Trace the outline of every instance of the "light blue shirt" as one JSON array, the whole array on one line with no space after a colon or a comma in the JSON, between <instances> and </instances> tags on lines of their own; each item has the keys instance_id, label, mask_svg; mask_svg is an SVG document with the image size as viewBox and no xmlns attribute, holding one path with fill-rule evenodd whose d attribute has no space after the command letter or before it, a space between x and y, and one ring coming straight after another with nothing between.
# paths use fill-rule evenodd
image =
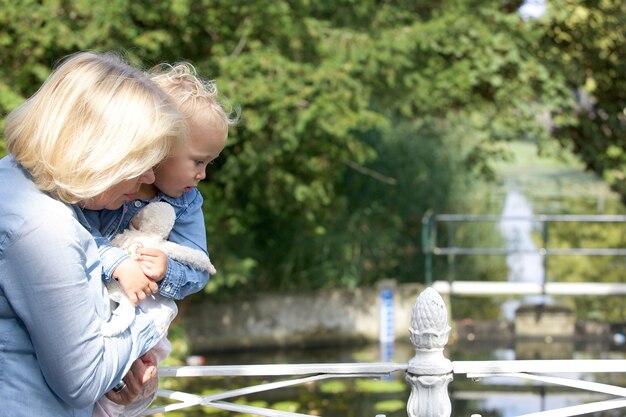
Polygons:
<instances>
[{"instance_id":1,"label":"light blue shirt","mask_svg":"<svg viewBox=\"0 0 626 417\"><path fill-rule=\"evenodd\" d=\"M128 228L131 220L144 206L152 202L161 201L167 202L174 208L176 219L168 240L203 252L208 255L204 217L202 209L203 199L201 193L195 188L176 198L171 197L159 192L157 196L148 200L134 200L117 210L104 210L98 211L84 210L85 215L92 227L98 230L100 235L94 231L99 248L104 267L104 273L103 278L105 282L111 279L114 271L122 260L128 258L127 252L112 246L110 242L114 236ZM159 294L167 298L178 300L201 290L207 283L209 279L209 272L201 271L169 258L166 275L158 284L159 288Z\"/></svg>"},{"instance_id":2,"label":"light blue shirt","mask_svg":"<svg viewBox=\"0 0 626 417\"><path fill-rule=\"evenodd\" d=\"M118 338L104 338L100 330L101 322L109 317L108 297L101 279L102 269L95 240L85 227L89 227L77 206L64 204L37 189L29 176L9 155L0 161L0 417L91 416L94 403L120 381L130 368L132 362L155 344L162 336L144 313L139 312L133 325Z\"/></svg>"}]
</instances>

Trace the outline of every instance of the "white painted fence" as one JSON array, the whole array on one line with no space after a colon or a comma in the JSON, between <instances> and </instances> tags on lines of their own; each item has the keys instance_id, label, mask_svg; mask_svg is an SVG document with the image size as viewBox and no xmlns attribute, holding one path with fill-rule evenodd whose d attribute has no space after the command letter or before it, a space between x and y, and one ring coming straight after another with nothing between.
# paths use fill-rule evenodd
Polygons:
<instances>
[{"instance_id":1,"label":"white painted fence","mask_svg":"<svg viewBox=\"0 0 626 417\"><path fill-rule=\"evenodd\" d=\"M596 401L585 404L523 415L517 417L568 417L599 411L626 408L626 388L581 380L566 378L558 375L574 372L599 373L626 372L626 360L545 360L523 361L451 361L442 354L450 332L447 309L440 295L432 288L427 288L418 297L413 309L409 335L416 352L408 364L396 363L279 364L275 365L162 367L159 371L161 378L212 376L230 377L263 376L289 376L289 379L207 395L160 390L158 396L176 401L171 404L146 410L145 415L168 412L198 405L235 412L271 417L314 417L308 414L295 413L233 403L228 400L241 396L332 378L381 378L396 372L404 372L411 389L407 404L407 416L412 417L449 417L453 413L447 387L455 374L463 374L470 378L481 378L514 377L544 384L554 384L615 397L614 399ZM478 413L471 417L479 417Z\"/></svg>"},{"instance_id":2,"label":"white painted fence","mask_svg":"<svg viewBox=\"0 0 626 417\"><path fill-rule=\"evenodd\" d=\"M484 281L435 281L431 287L441 294L474 295L478 296L501 295L552 295L593 296L623 295L626 294L626 283L590 282L549 282L544 284L529 282L506 282Z\"/></svg>"}]
</instances>

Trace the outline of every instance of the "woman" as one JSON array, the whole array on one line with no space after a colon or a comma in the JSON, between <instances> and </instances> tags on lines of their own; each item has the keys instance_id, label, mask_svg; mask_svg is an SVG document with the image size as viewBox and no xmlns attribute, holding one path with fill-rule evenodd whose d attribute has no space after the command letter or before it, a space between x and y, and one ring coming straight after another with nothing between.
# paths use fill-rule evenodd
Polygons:
<instances>
[{"instance_id":1,"label":"woman","mask_svg":"<svg viewBox=\"0 0 626 417\"><path fill-rule=\"evenodd\" d=\"M0 161L0 396L0 416L91 416L95 402L103 395L118 403L130 403L156 371L150 358L138 359L163 336L141 311L130 329L117 338L104 338L99 328L110 316L108 298L101 279L102 270L97 248L81 209L116 209L137 192L141 184L154 182L153 167L178 148L187 136L184 120L168 97L151 83L141 71L131 67L114 55L83 52L69 57L52 74L36 93L6 117L5 137L9 155Z\"/></svg>"}]
</instances>

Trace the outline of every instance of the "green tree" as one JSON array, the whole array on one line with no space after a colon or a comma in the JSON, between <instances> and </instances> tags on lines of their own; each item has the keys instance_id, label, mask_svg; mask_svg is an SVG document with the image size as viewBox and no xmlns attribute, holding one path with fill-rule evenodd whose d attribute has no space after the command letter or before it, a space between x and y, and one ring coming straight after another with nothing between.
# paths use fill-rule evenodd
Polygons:
<instances>
[{"instance_id":1,"label":"green tree","mask_svg":"<svg viewBox=\"0 0 626 417\"><path fill-rule=\"evenodd\" d=\"M458 196L470 189L479 176L492 175L491 161L503 157L501 141L523 138L551 140L548 120L554 123L557 138L580 152L587 161L615 182L623 159L623 67L623 51L613 51L623 43L623 6L616 0L597 2L554 0L555 9L544 20L524 22L515 11L519 3L496 0L414 1L339 0L335 2L312 2L308 0L183 0L90 2L86 0L0 1L0 112L6 113L35 91L60 57L82 49L122 50L132 63L148 67L161 62L191 61L202 76L215 79L228 101L242 110L240 124L232 130L226 150L209 170L208 180L200 187L206 198L206 218L210 249L220 271L209 288L297 288L370 283L379 278L420 279L419 220L426 210L455 211L468 209ZM573 91L582 86L597 99L592 118L575 111ZM567 39L582 30L582 43ZM568 140L568 131L578 132L580 139ZM593 136L593 151L583 152ZM608 130L599 122L606 112ZM591 19L579 17L582 9ZM599 158L597 167L589 155Z\"/></svg>"},{"instance_id":2,"label":"green tree","mask_svg":"<svg viewBox=\"0 0 626 417\"><path fill-rule=\"evenodd\" d=\"M562 111L553 113L555 128L554 137L566 147L576 152L591 170L601 175L626 199L626 115L626 37L624 29L626 25L626 4L620 0L587 1L581 0L556 0L548 2L550 16L542 23L547 27L536 54L562 77L568 89L576 99L576 106L561 106Z\"/></svg>"}]
</instances>

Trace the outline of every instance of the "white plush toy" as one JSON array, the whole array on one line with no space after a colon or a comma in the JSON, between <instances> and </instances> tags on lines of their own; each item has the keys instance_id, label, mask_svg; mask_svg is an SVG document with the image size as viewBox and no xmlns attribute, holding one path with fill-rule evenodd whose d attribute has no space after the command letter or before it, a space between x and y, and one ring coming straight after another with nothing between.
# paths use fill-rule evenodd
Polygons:
<instances>
[{"instance_id":1,"label":"white plush toy","mask_svg":"<svg viewBox=\"0 0 626 417\"><path fill-rule=\"evenodd\" d=\"M200 250L193 249L167 240L175 221L175 213L173 208L170 204L163 202L155 202L147 205L132 219L130 228L119 234L111 241L112 245L129 251L129 256L137 258L136 250L141 247L153 248L161 250L170 258L198 270L207 271L212 275L217 272L207 255ZM135 308L125 294L117 281L112 278L107 285L110 299L115 302L117 306L109 321L103 324L102 331L105 336L115 336L120 334L128 328L135 318ZM143 310L150 309L164 309L169 312L165 319L161 318L161 323L156 323L159 327L168 326L176 314L177 310L175 303L171 300L156 294L139 303Z\"/></svg>"}]
</instances>

